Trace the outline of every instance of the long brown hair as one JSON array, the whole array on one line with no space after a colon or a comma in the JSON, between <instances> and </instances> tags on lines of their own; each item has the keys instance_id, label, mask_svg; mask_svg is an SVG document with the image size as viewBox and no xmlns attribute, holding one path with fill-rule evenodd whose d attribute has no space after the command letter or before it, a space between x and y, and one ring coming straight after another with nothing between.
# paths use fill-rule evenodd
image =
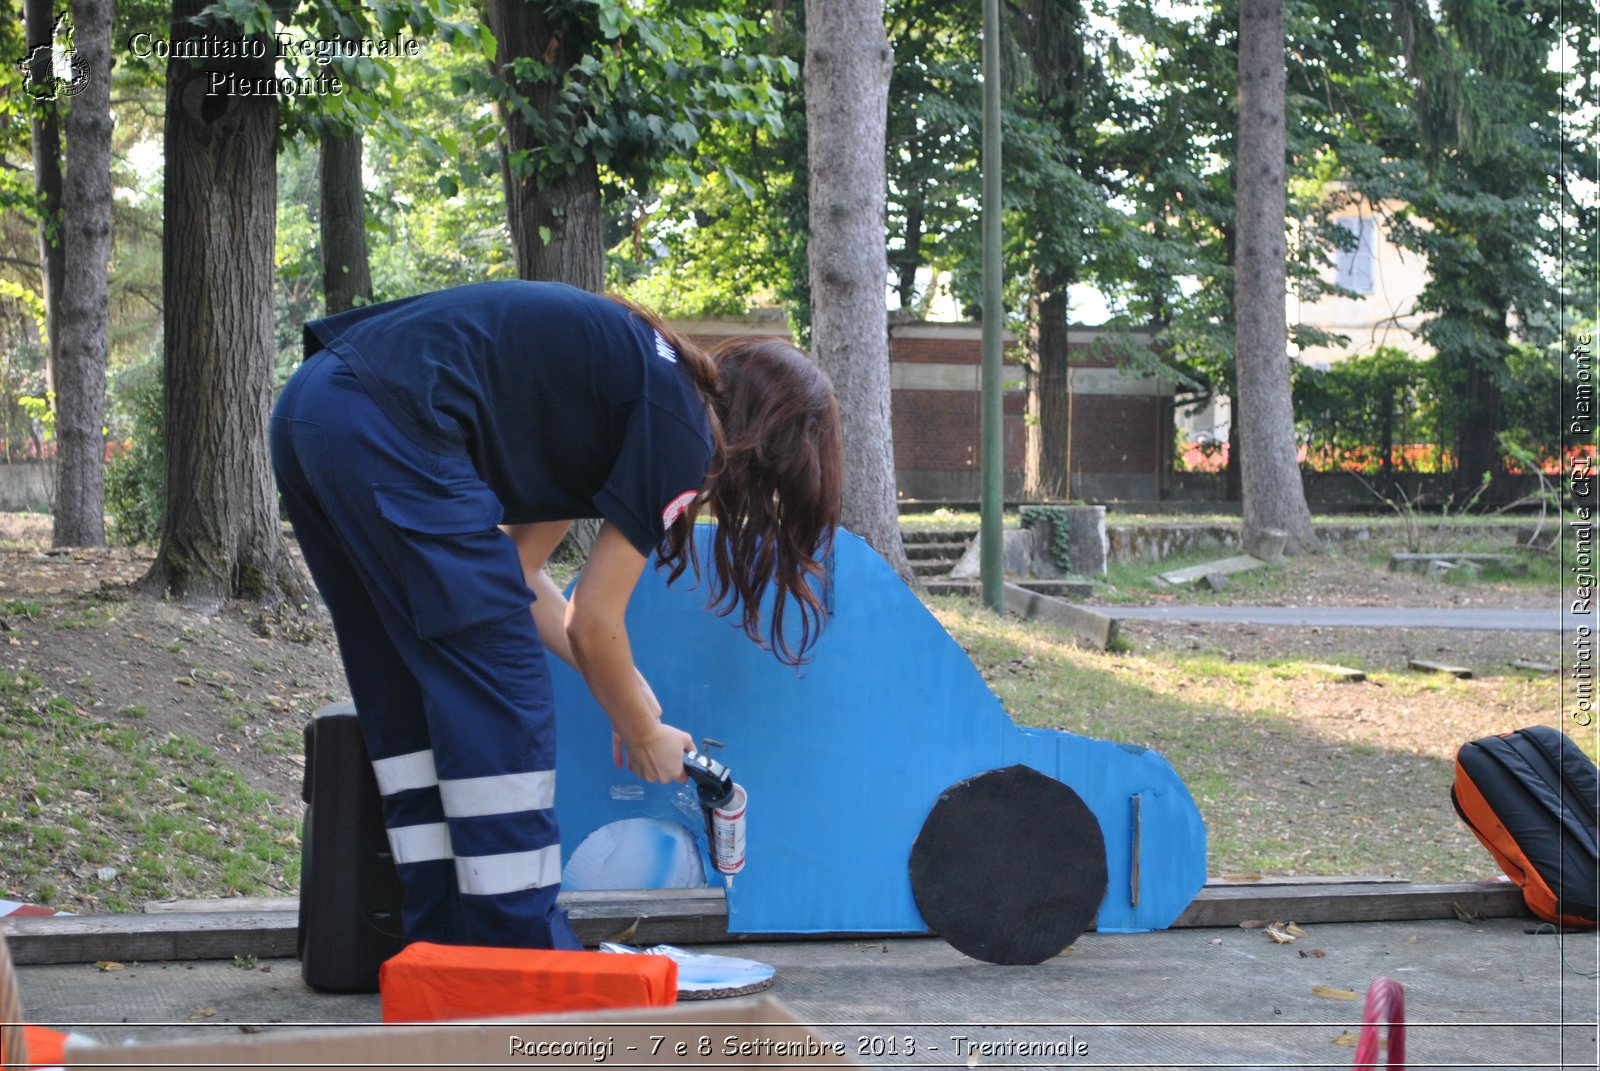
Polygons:
<instances>
[{"instance_id":1,"label":"long brown hair","mask_svg":"<svg viewBox=\"0 0 1600 1071\"><path fill-rule=\"evenodd\" d=\"M840 517L843 463L839 412L831 380L803 351L776 336L746 335L725 339L707 353L665 324L659 317L623 299L613 298L630 307L674 348L707 405L714 455L699 497L667 528L657 565L669 569L669 584L688 570L701 577L699 554L693 535L696 514L707 506L718 525L711 550L715 569L709 604L723 617L739 611L744 632L787 665L800 665L821 634L826 611L812 579L820 580ZM798 644L791 644L784 624L792 602L800 615ZM769 586L774 590L771 621L765 637L761 628L761 603Z\"/></svg>"}]
</instances>

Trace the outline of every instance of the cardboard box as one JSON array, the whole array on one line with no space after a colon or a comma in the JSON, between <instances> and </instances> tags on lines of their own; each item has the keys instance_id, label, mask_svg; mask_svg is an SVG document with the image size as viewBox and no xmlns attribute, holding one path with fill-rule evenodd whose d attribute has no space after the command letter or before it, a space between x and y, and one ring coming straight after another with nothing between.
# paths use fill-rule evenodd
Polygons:
<instances>
[{"instance_id":1,"label":"cardboard box","mask_svg":"<svg viewBox=\"0 0 1600 1071\"><path fill-rule=\"evenodd\" d=\"M589 1068L617 1065L675 1067L717 1065L733 1067L858 1066L847 1044L818 1037L801 1024L777 999L765 996L747 1000L694 1002L667 1008L603 1012L475 1023L369 1026L249 1035L224 1041L202 1040L126 1045L69 1045L66 1054L69 1069L105 1067L203 1069L244 1067L301 1071L321 1067L402 1065L410 1069L499 1066Z\"/></svg>"}]
</instances>

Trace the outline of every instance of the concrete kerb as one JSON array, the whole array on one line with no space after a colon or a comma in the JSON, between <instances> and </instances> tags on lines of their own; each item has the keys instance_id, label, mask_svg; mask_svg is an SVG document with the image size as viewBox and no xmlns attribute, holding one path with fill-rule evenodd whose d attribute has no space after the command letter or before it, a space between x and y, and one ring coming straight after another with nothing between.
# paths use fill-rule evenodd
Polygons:
<instances>
[{"instance_id":1,"label":"concrete kerb","mask_svg":"<svg viewBox=\"0 0 1600 1071\"><path fill-rule=\"evenodd\" d=\"M1026 619L1041 621L1064 629L1083 642L1100 650L1109 650L1117 636L1117 623L1115 619L1104 614L1033 591L1011 582L1006 582L1003 587L1003 596L1006 609Z\"/></svg>"}]
</instances>

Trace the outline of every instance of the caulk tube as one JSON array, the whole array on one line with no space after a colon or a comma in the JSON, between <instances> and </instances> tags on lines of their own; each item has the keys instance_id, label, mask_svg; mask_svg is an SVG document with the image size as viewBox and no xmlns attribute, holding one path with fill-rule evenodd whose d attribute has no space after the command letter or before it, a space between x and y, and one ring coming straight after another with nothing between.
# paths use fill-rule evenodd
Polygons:
<instances>
[{"instance_id":1,"label":"caulk tube","mask_svg":"<svg viewBox=\"0 0 1600 1071\"><path fill-rule=\"evenodd\" d=\"M714 865L726 878L743 871L746 857L746 822L747 793L739 784L733 783L731 796L726 802L709 810L710 841Z\"/></svg>"}]
</instances>

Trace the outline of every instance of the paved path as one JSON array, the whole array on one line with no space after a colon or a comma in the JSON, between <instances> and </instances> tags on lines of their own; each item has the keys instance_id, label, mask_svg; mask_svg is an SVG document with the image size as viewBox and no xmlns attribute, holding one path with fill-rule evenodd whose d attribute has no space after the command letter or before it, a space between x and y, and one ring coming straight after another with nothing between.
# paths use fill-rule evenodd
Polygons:
<instances>
[{"instance_id":1,"label":"paved path","mask_svg":"<svg viewBox=\"0 0 1600 1071\"><path fill-rule=\"evenodd\" d=\"M1362 1016L1361 994L1381 975L1405 986L1406 1054L1414 1066L1470 1068L1483 1071L1595 1067L1596 935L1532 935L1532 918L1505 918L1470 925L1456 920L1311 925L1294 947L1272 943L1259 929L1191 929L1139 934L1084 934L1068 952L1032 967L999 967L966 958L935 938L752 942L696 949L764 961L778 970L773 996L821 1038L839 1042L861 1067L1350 1068ZM262 1025L261 1040L322 1024L376 1024L381 1007L377 995L328 995L306 990L294 961L273 961L242 971L236 961L130 963L113 973L85 964L18 968L23 1009L35 1023L65 1025L94 1040L229 1040L246 1047L239 1024ZM733 1001L678 1006L678 1015L699 1015L717 1049L746 1030L727 1020ZM606 1066L750 1066L752 1062L629 1054L619 1049ZM505 1057L497 1065L595 1067L594 1058L542 1061ZM816 1067L816 1062L773 1058L759 1063Z\"/></svg>"},{"instance_id":2,"label":"paved path","mask_svg":"<svg viewBox=\"0 0 1600 1071\"><path fill-rule=\"evenodd\" d=\"M1196 606L1165 605L1161 606L1116 606L1094 607L1097 611L1118 619L1294 626L1460 629L1518 631L1569 631L1581 624L1594 627L1593 615L1576 615L1556 609L1508 609L1441 607L1358 607Z\"/></svg>"}]
</instances>

